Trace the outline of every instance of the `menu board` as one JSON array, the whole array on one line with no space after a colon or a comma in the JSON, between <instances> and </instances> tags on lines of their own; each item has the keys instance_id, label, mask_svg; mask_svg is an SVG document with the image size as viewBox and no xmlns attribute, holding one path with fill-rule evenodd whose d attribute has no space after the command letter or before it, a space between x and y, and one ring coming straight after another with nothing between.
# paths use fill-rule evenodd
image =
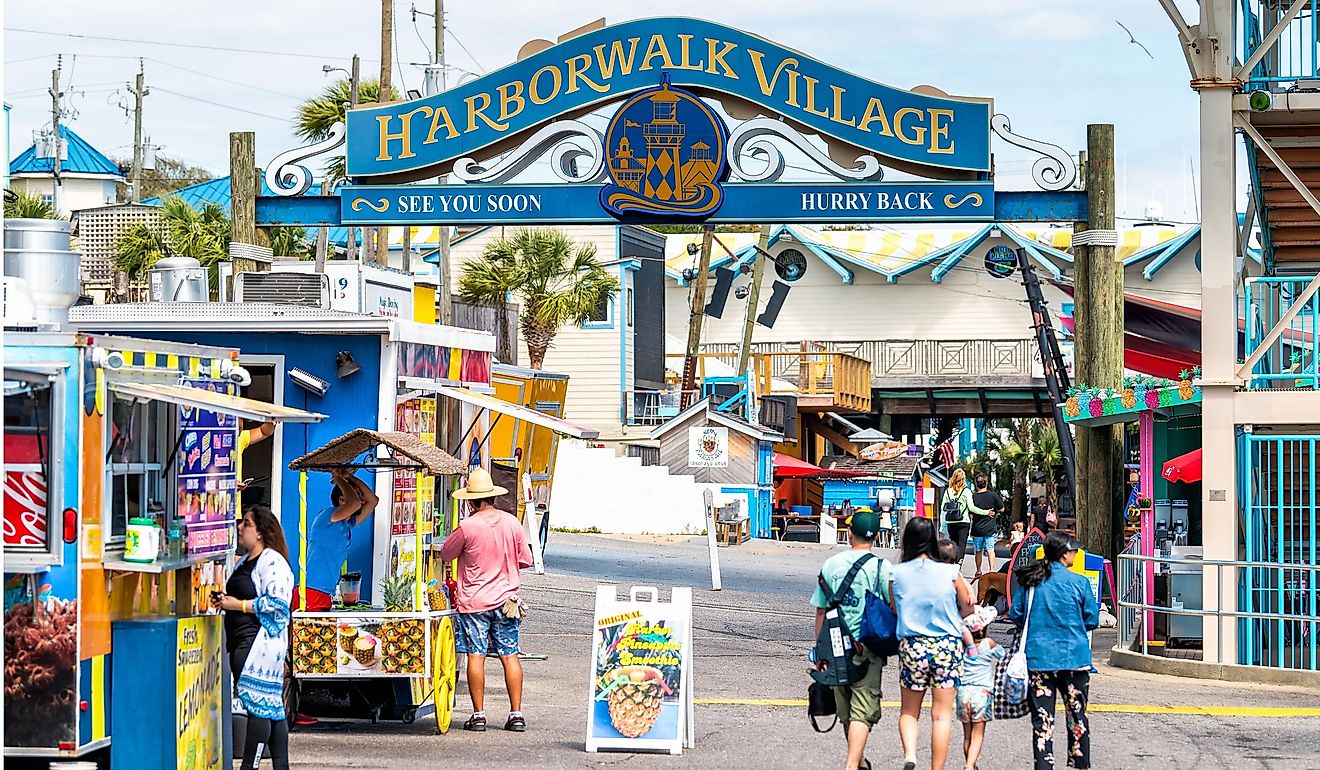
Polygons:
<instances>
[{"instance_id":1,"label":"menu board","mask_svg":"<svg viewBox=\"0 0 1320 770\"><path fill-rule=\"evenodd\" d=\"M177 471L178 511L187 528L187 550L190 555L225 553L229 548L237 501L236 479L234 463L237 439L238 421L236 417L181 405L179 411L181 436L176 465ZM233 395L237 385L206 380L185 380L185 385Z\"/></svg>"},{"instance_id":2,"label":"menu board","mask_svg":"<svg viewBox=\"0 0 1320 770\"><path fill-rule=\"evenodd\" d=\"M418 568L417 555L428 541L434 527L434 477L408 469L394 472L391 511L391 535L390 570L393 575L415 574ZM421 398L397 402L396 407L396 430L416 436L425 444L434 447L436 440L436 403L434 398Z\"/></svg>"}]
</instances>

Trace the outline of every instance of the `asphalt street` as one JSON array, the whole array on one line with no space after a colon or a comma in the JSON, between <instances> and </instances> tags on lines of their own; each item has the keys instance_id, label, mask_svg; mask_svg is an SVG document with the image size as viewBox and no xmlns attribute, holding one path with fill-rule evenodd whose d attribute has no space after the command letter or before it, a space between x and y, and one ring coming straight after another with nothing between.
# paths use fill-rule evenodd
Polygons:
<instances>
[{"instance_id":1,"label":"asphalt street","mask_svg":"<svg viewBox=\"0 0 1320 770\"><path fill-rule=\"evenodd\" d=\"M546 576L525 575L525 593L532 611L523 628L523 651L548 655L548 660L525 663L527 733L514 735L495 728L481 735L459 730L471 708L461 687L452 731L441 737L429 719L408 726L395 722L328 722L294 732L291 744L294 768L375 768L419 767L480 768L507 766L570 768L621 765L645 768L826 768L842 766L842 731L818 735L810 727L803 704L807 682L805 654L811 643L811 611L807 601L820 563L832 550L825 546L755 542L719 551L724 590L712 592L705 541L685 538L620 538L554 533L546 557ZM1094 768L1320 768L1320 694L1293 688L1236 685L1139 674L1112 668L1104 663L1114 632L1096 633L1098 674L1091 681ZM677 757L620 753L588 754L584 750L593 596L597 584L656 585L667 599L666 586L683 585L694 587L696 747ZM1027 719L990 724L982 769L1030 767L1030 731ZM883 672L884 714L866 753L876 767L901 767L896 725L898 686L892 665ZM496 663L488 671L488 714L493 727L501 726L508 706ZM961 756L950 756L948 768L961 767ZM928 752L921 752L921 767L929 766Z\"/></svg>"}]
</instances>

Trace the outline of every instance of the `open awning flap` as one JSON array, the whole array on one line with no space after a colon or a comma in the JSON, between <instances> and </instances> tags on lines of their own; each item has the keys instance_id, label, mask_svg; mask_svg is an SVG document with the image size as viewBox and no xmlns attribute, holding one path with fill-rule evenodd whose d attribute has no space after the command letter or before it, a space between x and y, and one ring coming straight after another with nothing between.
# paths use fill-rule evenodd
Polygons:
<instances>
[{"instance_id":1,"label":"open awning flap","mask_svg":"<svg viewBox=\"0 0 1320 770\"><path fill-rule=\"evenodd\" d=\"M4 368L7 378L21 379L40 378L52 380L70 367L68 363L61 362L5 361Z\"/></svg>"},{"instance_id":2,"label":"open awning flap","mask_svg":"<svg viewBox=\"0 0 1320 770\"><path fill-rule=\"evenodd\" d=\"M586 427L491 396L466 389L438 385L436 392L447 397L482 408L507 415L516 419L547 428L557 433L574 438L585 439L598 438L599 430Z\"/></svg>"},{"instance_id":3,"label":"open awning flap","mask_svg":"<svg viewBox=\"0 0 1320 770\"><path fill-rule=\"evenodd\" d=\"M227 414L251 420L266 422L313 423L325 420L325 415L284 406L275 405L252 399L220 393L204 389L172 384L111 381L108 386L113 392L132 397L161 401L212 412Z\"/></svg>"}]
</instances>

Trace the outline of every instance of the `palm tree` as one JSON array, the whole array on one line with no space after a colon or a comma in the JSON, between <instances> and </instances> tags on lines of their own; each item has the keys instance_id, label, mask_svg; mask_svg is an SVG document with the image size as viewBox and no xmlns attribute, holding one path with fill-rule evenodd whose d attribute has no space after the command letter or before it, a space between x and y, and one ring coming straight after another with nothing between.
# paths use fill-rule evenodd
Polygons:
<instances>
[{"instance_id":1,"label":"palm tree","mask_svg":"<svg viewBox=\"0 0 1320 770\"><path fill-rule=\"evenodd\" d=\"M597 261L595 245L577 245L558 229L520 229L511 236L499 238L486 246L479 258L464 264L457 291L462 301L496 307L502 320L510 296L518 296L522 304L519 324L528 349L531 369L539 369L560 327L569 323L580 325L590 320L597 308L619 289L619 282ZM500 360L510 361L508 340L497 341Z\"/></svg>"},{"instance_id":2,"label":"palm tree","mask_svg":"<svg viewBox=\"0 0 1320 770\"><path fill-rule=\"evenodd\" d=\"M12 191L13 196L11 200L10 191L6 189L6 198L3 209L3 214L6 219L19 218L50 219L61 219L52 204L48 202L40 195L23 191Z\"/></svg>"},{"instance_id":3,"label":"palm tree","mask_svg":"<svg viewBox=\"0 0 1320 770\"><path fill-rule=\"evenodd\" d=\"M293 121L295 134L303 139L314 142L326 139L335 123L345 120L351 98L351 85L348 79L340 79L326 86L320 94L305 101L298 107L297 115ZM346 180L344 155L330 157L325 169L327 182L333 187ZM366 80L359 83L359 104L381 102L378 80ZM397 91L391 88L386 102L399 99Z\"/></svg>"}]
</instances>

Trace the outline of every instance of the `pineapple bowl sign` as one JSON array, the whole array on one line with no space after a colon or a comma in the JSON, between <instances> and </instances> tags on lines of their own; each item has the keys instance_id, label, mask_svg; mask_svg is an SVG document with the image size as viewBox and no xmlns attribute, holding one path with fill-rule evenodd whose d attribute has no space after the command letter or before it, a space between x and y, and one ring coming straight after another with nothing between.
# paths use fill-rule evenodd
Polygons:
<instances>
[{"instance_id":1,"label":"pineapple bowl sign","mask_svg":"<svg viewBox=\"0 0 1320 770\"><path fill-rule=\"evenodd\" d=\"M630 599L617 600L613 586L597 588L587 745L587 752L610 749L666 751L677 755L692 742L692 709L690 659L691 635L691 589L674 588L670 603L658 602L655 588L634 588ZM638 598L649 594L649 600Z\"/></svg>"}]
</instances>

